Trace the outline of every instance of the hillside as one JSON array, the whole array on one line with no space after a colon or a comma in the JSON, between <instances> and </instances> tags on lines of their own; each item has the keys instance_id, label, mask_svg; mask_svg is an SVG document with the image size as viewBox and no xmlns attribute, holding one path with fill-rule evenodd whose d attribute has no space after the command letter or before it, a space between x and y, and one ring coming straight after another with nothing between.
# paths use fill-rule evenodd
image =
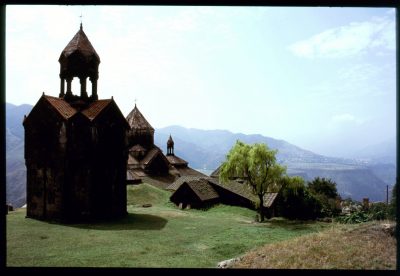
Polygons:
<instances>
[{"instance_id":1,"label":"hillside","mask_svg":"<svg viewBox=\"0 0 400 276\"><path fill-rule=\"evenodd\" d=\"M299 175L309 180L317 176L328 177L337 182L339 193L344 197L351 197L359 201L364 197L368 197L373 201L384 201L386 194L386 185L393 185L395 179L396 165L386 162L367 162L362 160L328 157L314 153L291 144L285 141L263 136L258 134L248 135L221 130L204 130L174 126L156 129L155 134L155 143L166 153L166 142L171 133L175 142L175 154L186 160L192 168L201 169L210 172L216 169L223 161L228 151L238 139L247 143L253 143L257 142L266 143L270 148L278 149L278 161L287 166L289 175ZM23 155L24 151L24 132L22 124L23 117L30 112L32 106L28 105L17 106L6 103L6 169L7 201L11 203L16 207L20 207L25 204L25 194L26 172ZM394 143L385 146L379 154L379 147L370 147L367 152L372 156L386 156L389 151L395 152Z\"/></svg>"},{"instance_id":2,"label":"hillside","mask_svg":"<svg viewBox=\"0 0 400 276\"><path fill-rule=\"evenodd\" d=\"M396 238L385 232L385 223L374 221L349 228L349 226L339 225L323 232L300 237L290 240L267 245L247 253L230 267L242 269L246 268L261 269L265 268L270 269L351 269L370 270L385 269L396 270Z\"/></svg>"},{"instance_id":3,"label":"hillside","mask_svg":"<svg viewBox=\"0 0 400 276\"><path fill-rule=\"evenodd\" d=\"M7 267L102 267L179 268L216 268L221 261L242 256L241 261L234 264L239 267L275 268L395 269L396 261L395 238L387 236L377 228L381 223L373 222L356 225L341 225L316 221L292 221L281 218L274 218L262 223L254 223L255 211L234 206L218 205L206 211L192 209L188 210L180 210L169 201L170 192L156 188L146 183L136 186L128 186L128 216L115 221L94 221L90 223L72 224L53 223L25 218L26 209L18 209L7 214ZM143 204L149 203L153 206L144 208Z\"/></svg>"},{"instance_id":4,"label":"hillside","mask_svg":"<svg viewBox=\"0 0 400 276\"><path fill-rule=\"evenodd\" d=\"M22 105L18 106L7 103L6 106L6 169L6 194L7 202L11 203L16 207L20 207L25 204L26 190L25 186L26 180L26 170L24 156L24 129L22 124L24 116L28 114L33 107L29 105Z\"/></svg>"},{"instance_id":5,"label":"hillside","mask_svg":"<svg viewBox=\"0 0 400 276\"><path fill-rule=\"evenodd\" d=\"M207 211L197 210L181 210L169 202L170 192L145 184L135 186L128 186L128 216L116 221L104 221L76 224L66 224L52 223L25 218L26 209L20 209L7 214L7 267L110 267L215 268L219 261L231 258L263 245L286 240L326 229L330 225L320 222L295 222L282 219L271 220L267 223L258 224L254 223L255 211L233 206L219 205ZM152 203L151 207L141 207L145 203Z\"/></svg>"},{"instance_id":6,"label":"hillside","mask_svg":"<svg viewBox=\"0 0 400 276\"><path fill-rule=\"evenodd\" d=\"M386 185L392 186L395 181L396 168L394 164L384 163L367 162L363 160L345 158L329 157L317 154L307 150L302 149L283 140L279 140L257 134L251 135L247 135L239 133L234 133L224 130L208 130L190 129L178 126L171 126L155 130L155 143L165 151L166 145L166 141L171 133L175 142L175 153L179 156L188 161L190 166L198 169L215 170L224 160L227 153L238 139L246 143L265 143L271 148L278 150L277 158L280 163L287 166L289 175L297 175L301 176L307 180L311 180L317 176L326 177L330 178L337 183L339 193L344 197L350 197L360 201L365 197L369 198L373 201L382 201L386 200ZM374 154L379 155L376 150ZM383 149L386 153L387 148Z\"/></svg>"}]
</instances>

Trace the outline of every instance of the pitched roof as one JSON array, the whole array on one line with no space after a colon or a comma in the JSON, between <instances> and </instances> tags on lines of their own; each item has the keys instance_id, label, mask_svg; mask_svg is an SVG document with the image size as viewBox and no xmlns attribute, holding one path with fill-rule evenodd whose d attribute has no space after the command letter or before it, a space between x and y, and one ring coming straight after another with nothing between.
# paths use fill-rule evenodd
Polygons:
<instances>
[{"instance_id":1,"label":"pitched roof","mask_svg":"<svg viewBox=\"0 0 400 276\"><path fill-rule=\"evenodd\" d=\"M190 187L193 191L199 198L200 200L205 201L213 199L219 198L218 194L211 185L207 181L203 179L198 179L200 180L192 180L184 183L183 185L185 185L185 184Z\"/></svg>"},{"instance_id":2,"label":"pitched roof","mask_svg":"<svg viewBox=\"0 0 400 276\"><path fill-rule=\"evenodd\" d=\"M166 187L166 189L171 190L172 190L176 191L184 182L188 182L194 180L198 180L205 177L201 176L196 176L190 175L192 176L182 176L176 179L173 183Z\"/></svg>"},{"instance_id":3,"label":"pitched roof","mask_svg":"<svg viewBox=\"0 0 400 276\"><path fill-rule=\"evenodd\" d=\"M92 121L114 100L110 99L105 99L103 100L97 100L91 103L90 104L87 108L82 111L82 112L88 119Z\"/></svg>"},{"instance_id":4,"label":"pitched roof","mask_svg":"<svg viewBox=\"0 0 400 276\"><path fill-rule=\"evenodd\" d=\"M70 118L74 115L79 112L79 111L72 106L66 101L62 98L45 95L43 97L50 103L52 107L54 107L59 114L66 119ZM106 99L102 100L97 100L89 104L89 106L80 112L84 115L91 121L95 119L108 105L110 105L113 100L111 99Z\"/></svg>"},{"instance_id":5,"label":"pitched roof","mask_svg":"<svg viewBox=\"0 0 400 276\"><path fill-rule=\"evenodd\" d=\"M82 26L82 24L80 29L75 35L72 39L67 45L62 52L59 61L63 57L67 58L68 57L72 54L77 52L87 58L91 58L93 57L99 61L100 63L100 59L97 53L89 40L83 30Z\"/></svg>"},{"instance_id":6,"label":"pitched roof","mask_svg":"<svg viewBox=\"0 0 400 276\"><path fill-rule=\"evenodd\" d=\"M146 169L158 155L162 156L160 157L164 159L167 164L168 162L162 152L158 147L154 146L153 148L148 151L142 159L135 158L132 154L128 154L128 169ZM129 150L131 152L136 150L145 149L138 145L138 144L134 146Z\"/></svg>"},{"instance_id":7,"label":"pitched roof","mask_svg":"<svg viewBox=\"0 0 400 276\"><path fill-rule=\"evenodd\" d=\"M237 182L238 181L230 180L225 183L221 182L217 179L210 177L208 178L207 178L209 182L222 188L229 191L248 199L251 201L256 202L258 199L253 193L250 187L246 184Z\"/></svg>"},{"instance_id":8,"label":"pitched roof","mask_svg":"<svg viewBox=\"0 0 400 276\"><path fill-rule=\"evenodd\" d=\"M43 98L47 100L47 102L51 104L51 106L55 108L55 109L63 118L67 120L68 119L77 113L78 111L74 108L67 102L63 99L61 98L44 95Z\"/></svg>"},{"instance_id":9,"label":"pitched roof","mask_svg":"<svg viewBox=\"0 0 400 276\"><path fill-rule=\"evenodd\" d=\"M232 180L225 183L220 182L214 178L209 177L211 178L207 178L208 181L213 184L223 188L241 196L253 202L255 202L259 201L258 196L254 195L251 189L248 185L244 183L240 183L236 181ZM264 196L263 198L264 202L263 201L263 206L268 208L272 206L276 199L279 193L275 192L267 192Z\"/></svg>"},{"instance_id":10,"label":"pitched roof","mask_svg":"<svg viewBox=\"0 0 400 276\"><path fill-rule=\"evenodd\" d=\"M171 184L164 189L176 191L184 184L206 182L211 186L215 185L240 196L247 199L252 202L258 202L258 197L252 193L252 189L245 184L240 183L236 181L230 181L226 183L221 183L214 178L209 177L205 176L182 176L177 179ZM269 208L271 207L277 198L278 193L274 192L269 192L264 195L264 201L263 206ZM198 190L201 189L205 190L210 189L203 184L192 184L194 185L198 185L202 188L198 188ZM189 185L194 192L195 190L194 186ZM217 195L219 194L213 188L213 190Z\"/></svg>"},{"instance_id":11,"label":"pitched roof","mask_svg":"<svg viewBox=\"0 0 400 276\"><path fill-rule=\"evenodd\" d=\"M128 166L131 165L135 166L135 167L139 165L140 165L140 161L135 158L135 157L130 154L128 154Z\"/></svg>"},{"instance_id":12,"label":"pitched roof","mask_svg":"<svg viewBox=\"0 0 400 276\"><path fill-rule=\"evenodd\" d=\"M137 144L133 146L128 150L131 152L144 152L147 150L139 144Z\"/></svg>"},{"instance_id":13,"label":"pitched roof","mask_svg":"<svg viewBox=\"0 0 400 276\"><path fill-rule=\"evenodd\" d=\"M191 176L197 176L202 177L206 177L208 176L200 172L189 167L181 167L177 166L179 167L174 167L177 169L181 176L186 176L184 175Z\"/></svg>"},{"instance_id":14,"label":"pitched roof","mask_svg":"<svg viewBox=\"0 0 400 276\"><path fill-rule=\"evenodd\" d=\"M127 170L126 180L129 181L141 179L135 174L135 172L131 170Z\"/></svg>"},{"instance_id":15,"label":"pitched roof","mask_svg":"<svg viewBox=\"0 0 400 276\"><path fill-rule=\"evenodd\" d=\"M146 155L140 162L146 166L151 163L152 160L160 153L162 153L160 149L157 147L153 147L155 148L150 149L148 153Z\"/></svg>"},{"instance_id":16,"label":"pitched roof","mask_svg":"<svg viewBox=\"0 0 400 276\"><path fill-rule=\"evenodd\" d=\"M218 168L213 171L210 175L211 177L215 177L218 178L219 176L220 171L221 167L221 166L222 165L218 166Z\"/></svg>"},{"instance_id":17,"label":"pitched roof","mask_svg":"<svg viewBox=\"0 0 400 276\"><path fill-rule=\"evenodd\" d=\"M222 165L222 163L218 168L211 173L210 177L218 178L219 176ZM232 176L234 177L230 177L230 179L236 179L234 180L243 179L246 177L240 176Z\"/></svg>"},{"instance_id":18,"label":"pitched roof","mask_svg":"<svg viewBox=\"0 0 400 276\"><path fill-rule=\"evenodd\" d=\"M188 163L188 162L174 155L166 155L166 157L170 163L170 164L175 165L186 165L187 167Z\"/></svg>"},{"instance_id":19,"label":"pitched roof","mask_svg":"<svg viewBox=\"0 0 400 276\"><path fill-rule=\"evenodd\" d=\"M265 194L263 200L264 198L263 206L268 208L272 206L278 195L278 193L267 193Z\"/></svg>"},{"instance_id":20,"label":"pitched roof","mask_svg":"<svg viewBox=\"0 0 400 276\"><path fill-rule=\"evenodd\" d=\"M131 128L137 130L147 130L154 131L154 129L148 122L141 113L135 103L135 105L134 109L130 112L126 118Z\"/></svg>"},{"instance_id":21,"label":"pitched roof","mask_svg":"<svg viewBox=\"0 0 400 276\"><path fill-rule=\"evenodd\" d=\"M127 170L127 180L137 180L141 178L142 177L148 176L147 175L143 170L137 169L133 169L131 170Z\"/></svg>"}]
</instances>

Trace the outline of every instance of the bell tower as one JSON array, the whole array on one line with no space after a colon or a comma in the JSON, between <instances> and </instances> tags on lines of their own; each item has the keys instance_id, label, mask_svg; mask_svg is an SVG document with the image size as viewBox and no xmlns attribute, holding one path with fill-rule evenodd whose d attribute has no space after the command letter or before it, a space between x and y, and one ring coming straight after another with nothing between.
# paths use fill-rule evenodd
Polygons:
<instances>
[{"instance_id":1,"label":"bell tower","mask_svg":"<svg viewBox=\"0 0 400 276\"><path fill-rule=\"evenodd\" d=\"M167 153L168 157L170 155L174 155L174 142L170 134L168 141L167 142Z\"/></svg>"},{"instance_id":2,"label":"bell tower","mask_svg":"<svg viewBox=\"0 0 400 276\"><path fill-rule=\"evenodd\" d=\"M83 30L81 22L79 30L63 50L59 58L60 68L60 89L59 98L62 98L70 103L72 102L79 101L83 103L88 103L92 101L98 100L97 89L97 82L99 74L98 72L98 68L100 61L99 57ZM71 84L75 76L80 80L80 95L74 95L71 89ZM92 90L89 98L86 87L88 77L92 84ZM65 89L65 81L66 83L66 92Z\"/></svg>"}]
</instances>

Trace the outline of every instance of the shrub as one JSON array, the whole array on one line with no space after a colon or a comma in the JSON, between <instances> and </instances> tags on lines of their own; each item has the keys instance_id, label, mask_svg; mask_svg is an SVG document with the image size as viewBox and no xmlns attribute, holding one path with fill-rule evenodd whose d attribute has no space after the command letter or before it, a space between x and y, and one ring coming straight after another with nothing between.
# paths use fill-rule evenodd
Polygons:
<instances>
[{"instance_id":1,"label":"shrub","mask_svg":"<svg viewBox=\"0 0 400 276\"><path fill-rule=\"evenodd\" d=\"M351 212L347 214L337 217L336 220L337 221L341 223L358 223L375 220L384 220L389 218L389 214L390 204L389 206L384 203L380 202L381 203L376 203L372 204L370 208L367 210L362 210L361 208L351 209ZM350 206L354 206L354 204ZM359 206L361 205L356 205Z\"/></svg>"},{"instance_id":2,"label":"shrub","mask_svg":"<svg viewBox=\"0 0 400 276\"><path fill-rule=\"evenodd\" d=\"M340 197L337 191L336 183L328 179L316 177L312 182L308 182L307 188L321 204L322 208L321 209L321 215L327 217L337 216L341 213L341 209L338 203Z\"/></svg>"},{"instance_id":3,"label":"shrub","mask_svg":"<svg viewBox=\"0 0 400 276\"><path fill-rule=\"evenodd\" d=\"M397 183L396 183L393 188L392 193L391 203L390 203L388 211L388 218L395 220L396 218L396 210L397 206L396 199L397 187Z\"/></svg>"},{"instance_id":4,"label":"shrub","mask_svg":"<svg viewBox=\"0 0 400 276\"><path fill-rule=\"evenodd\" d=\"M307 186L310 192L314 194L318 194L326 196L328 198L336 198L338 195L336 185L337 184L330 179L328 179L317 177L315 178L310 183L309 181Z\"/></svg>"},{"instance_id":5,"label":"shrub","mask_svg":"<svg viewBox=\"0 0 400 276\"><path fill-rule=\"evenodd\" d=\"M384 203L380 202L381 203L376 203L372 204L368 211L368 214L371 220L381 220L388 219L389 215L389 206Z\"/></svg>"},{"instance_id":6,"label":"shrub","mask_svg":"<svg viewBox=\"0 0 400 276\"><path fill-rule=\"evenodd\" d=\"M335 218L335 222L336 221L340 223L351 224L366 222L370 220L370 217L363 211L357 211L348 215L342 215Z\"/></svg>"},{"instance_id":7,"label":"shrub","mask_svg":"<svg viewBox=\"0 0 400 276\"><path fill-rule=\"evenodd\" d=\"M304 184L304 180L299 177L288 177L284 179L284 183L283 188L281 192L281 200L278 206L278 213L282 216L291 219L315 219L320 216L321 210L321 204L317 198L311 193L307 189Z\"/></svg>"}]
</instances>

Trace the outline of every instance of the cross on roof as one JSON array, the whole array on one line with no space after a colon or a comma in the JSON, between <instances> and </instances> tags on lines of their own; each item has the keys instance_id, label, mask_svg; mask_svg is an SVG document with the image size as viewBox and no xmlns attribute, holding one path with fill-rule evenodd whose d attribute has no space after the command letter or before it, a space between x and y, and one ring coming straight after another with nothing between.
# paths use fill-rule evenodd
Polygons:
<instances>
[{"instance_id":1,"label":"cross on roof","mask_svg":"<svg viewBox=\"0 0 400 276\"><path fill-rule=\"evenodd\" d=\"M83 18L82 14L82 12L80 16L79 16L81 21L80 24L80 28L82 31L82 16Z\"/></svg>"}]
</instances>

